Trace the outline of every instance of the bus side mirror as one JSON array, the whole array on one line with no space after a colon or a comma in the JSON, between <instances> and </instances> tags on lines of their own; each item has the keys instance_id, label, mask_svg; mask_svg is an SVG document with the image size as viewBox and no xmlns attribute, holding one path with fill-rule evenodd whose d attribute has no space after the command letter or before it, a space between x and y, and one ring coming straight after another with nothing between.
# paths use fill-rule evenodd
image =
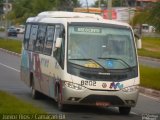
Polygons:
<instances>
[{"instance_id":1,"label":"bus side mirror","mask_svg":"<svg viewBox=\"0 0 160 120\"><path fill-rule=\"evenodd\" d=\"M142 47L142 42L141 37L137 34L135 32L134 37L135 35L137 49L141 49Z\"/></svg>"},{"instance_id":2,"label":"bus side mirror","mask_svg":"<svg viewBox=\"0 0 160 120\"><path fill-rule=\"evenodd\" d=\"M56 48L60 48L62 43L62 38L57 38L56 41L55 46Z\"/></svg>"},{"instance_id":3,"label":"bus side mirror","mask_svg":"<svg viewBox=\"0 0 160 120\"><path fill-rule=\"evenodd\" d=\"M142 42L140 38L138 39L137 39L136 43L137 41L137 49L141 49L142 47Z\"/></svg>"}]
</instances>

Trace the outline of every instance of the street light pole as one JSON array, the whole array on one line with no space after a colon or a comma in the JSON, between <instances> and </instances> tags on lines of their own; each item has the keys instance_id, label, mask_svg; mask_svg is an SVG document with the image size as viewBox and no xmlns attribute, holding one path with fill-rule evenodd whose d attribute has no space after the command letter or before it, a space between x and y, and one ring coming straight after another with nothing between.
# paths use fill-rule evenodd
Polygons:
<instances>
[{"instance_id":1,"label":"street light pole","mask_svg":"<svg viewBox=\"0 0 160 120\"><path fill-rule=\"evenodd\" d=\"M8 0L5 0L5 9L6 7L5 16L5 31L6 39L8 37L7 32L8 22L7 18L8 10Z\"/></svg>"},{"instance_id":2,"label":"street light pole","mask_svg":"<svg viewBox=\"0 0 160 120\"><path fill-rule=\"evenodd\" d=\"M111 21L112 17L112 0L107 0L108 2L108 7L107 5L108 13L108 19L110 19Z\"/></svg>"}]
</instances>

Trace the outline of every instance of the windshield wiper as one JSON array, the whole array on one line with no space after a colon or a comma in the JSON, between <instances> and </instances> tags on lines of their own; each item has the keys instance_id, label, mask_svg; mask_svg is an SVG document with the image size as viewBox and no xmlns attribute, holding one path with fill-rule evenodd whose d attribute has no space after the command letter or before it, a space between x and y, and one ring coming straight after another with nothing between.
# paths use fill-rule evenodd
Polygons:
<instances>
[{"instance_id":1,"label":"windshield wiper","mask_svg":"<svg viewBox=\"0 0 160 120\"><path fill-rule=\"evenodd\" d=\"M98 59L108 59L119 60L126 64L131 71L132 69L132 67L126 62L122 59L118 58L105 57L98 57Z\"/></svg>"},{"instance_id":2,"label":"windshield wiper","mask_svg":"<svg viewBox=\"0 0 160 120\"><path fill-rule=\"evenodd\" d=\"M90 60L93 61L103 68L106 72L107 69L105 67L95 60L91 58L78 58L76 59L68 59L71 60L79 60L86 61Z\"/></svg>"}]
</instances>

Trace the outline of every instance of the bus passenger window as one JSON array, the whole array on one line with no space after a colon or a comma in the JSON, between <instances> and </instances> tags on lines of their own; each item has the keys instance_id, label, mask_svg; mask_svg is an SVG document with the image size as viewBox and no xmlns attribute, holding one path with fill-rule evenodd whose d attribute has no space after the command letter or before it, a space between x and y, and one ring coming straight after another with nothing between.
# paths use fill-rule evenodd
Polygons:
<instances>
[{"instance_id":1,"label":"bus passenger window","mask_svg":"<svg viewBox=\"0 0 160 120\"><path fill-rule=\"evenodd\" d=\"M26 26L26 30L24 40L24 48L27 49L28 49L29 40L30 36L31 28L31 24L27 24Z\"/></svg>"},{"instance_id":2,"label":"bus passenger window","mask_svg":"<svg viewBox=\"0 0 160 120\"><path fill-rule=\"evenodd\" d=\"M56 27L52 26L47 26L46 39L44 46L44 54L51 55L53 43L54 37L54 33L55 29L54 28Z\"/></svg>"},{"instance_id":3,"label":"bus passenger window","mask_svg":"<svg viewBox=\"0 0 160 120\"><path fill-rule=\"evenodd\" d=\"M45 39L46 29L46 25L39 25L38 34L35 47L35 51L42 52L43 52L43 50Z\"/></svg>"},{"instance_id":4,"label":"bus passenger window","mask_svg":"<svg viewBox=\"0 0 160 120\"><path fill-rule=\"evenodd\" d=\"M28 49L32 51L35 45L36 39L37 37L38 25L33 25L32 24L30 37Z\"/></svg>"}]
</instances>

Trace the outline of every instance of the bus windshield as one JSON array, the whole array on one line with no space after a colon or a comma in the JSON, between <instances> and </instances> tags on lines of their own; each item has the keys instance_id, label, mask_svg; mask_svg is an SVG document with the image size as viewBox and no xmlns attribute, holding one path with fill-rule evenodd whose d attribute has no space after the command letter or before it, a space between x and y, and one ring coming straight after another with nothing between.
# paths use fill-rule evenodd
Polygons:
<instances>
[{"instance_id":1,"label":"bus windshield","mask_svg":"<svg viewBox=\"0 0 160 120\"><path fill-rule=\"evenodd\" d=\"M96 24L95 28L94 26L74 25L69 25L68 32L68 62L79 65L84 67L95 68L116 69L124 69L133 67L137 65L135 49L133 36L131 30L132 29L122 27L120 26L116 27L98 26Z\"/></svg>"}]
</instances>

